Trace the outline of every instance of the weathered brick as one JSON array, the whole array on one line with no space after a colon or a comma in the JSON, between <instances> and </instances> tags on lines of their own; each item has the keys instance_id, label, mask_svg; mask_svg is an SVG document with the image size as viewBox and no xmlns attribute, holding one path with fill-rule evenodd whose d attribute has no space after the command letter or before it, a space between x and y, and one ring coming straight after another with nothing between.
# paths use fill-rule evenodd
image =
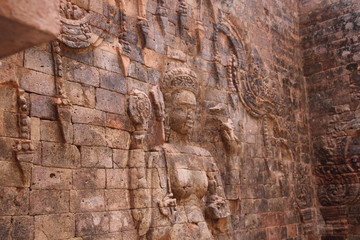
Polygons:
<instances>
[{"instance_id":1,"label":"weathered brick","mask_svg":"<svg viewBox=\"0 0 360 240\"><path fill-rule=\"evenodd\" d=\"M129 185L128 182L128 170L126 169L106 169L107 184L107 188L111 189L112 188L127 189Z\"/></svg>"},{"instance_id":2,"label":"weathered brick","mask_svg":"<svg viewBox=\"0 0 360 240\"><path fill-rule=\"evenodd\" d=\"M105 133L105 129L104 127L96 126L81 124L74 124L74 143L78 145L99 146L105 146L106 144Z\"/></svg>"},{"instance_id":3,"label":"weathered brick","mask_svg":"<svg viewBox=\"0 0 360 240\"><path fill-rule=\"evenodd\" d=\"M53 168L37 166L33 166L32 173L32 178L31 185L32 189L71 189L72 187L72 170L68 169L58 168Z\"/></svg>"},{"instance_id":4,"label":"weathered brick","mask_svg":"<svg viewBox=\"0 0 360 240\"><path fill-rule=\"evenodd\" d=\"M35 239L69 239L75 236L75 216L72 214L54 214L50 215L45 215L35 216Z\"/></svg>"},{"instance_id":5,"label":"weathered brick","mask_svg":"<svg viewBox=\"0 0 360 240\"><path fill-rule=\"evenodd\" d=\"M72 212L78 212L97 211L104 211L105 209L105 197L104 190L101 190L90 189L86 190L72 190L71 193L70 207Z\"/></svg>"},{"instance_id":6,"label":"weathered brick","mask_svg":"<svg viewBox=\"0 0 360 240\"><path fill-rule=\"evenodd\" d=\"M64 91L68 97L71 103L82 106L89 107L94 107L95 105L95 88L91 86L85 86L80 84L67 81L64 81L63 85L64 89Z\"/></svg>"},{"instance_id":7,"label":"weathered brick","mask_svg":"<svg viewBox=\"0 0 360 240\"><path fill-rule=\"evenodd\" d=\"M106 179L105 176L105 170L103 169L80 169L78 170L74 170L73 173L73 183L74 189L98 189L105 188Z\"/></svg>"},{"instance_id":8,"label":"weathered brick","mask_svg":"<svg viewBox=\"0 0 360 240\"><path fill-rule=\"evenodd\" d=\"M113 149L113 156L114 168L125 168L127 166L128 160L129 151L127 150L117 149Z\"/></svg>"},{"instance_id":9,"label":"weathered brick","mask_svg":"<svg viewBox=\"0 0 360 240\"><path fill-rule=\"evenodd\" d=\"M17 216L13 217L0 217L0 239L5 240L10 240L14 239L23 240L30 240L34 239L33 230L34 225L33 222L33 217L27 216Z\"/></svg>"},{"instance_id":10,"label":"weathered brick","mask_svg":"<svg viewBox=\"0 0 360 240\"><path fill-rule=\"evenodd\" d=\"M111 168L113 167L112 160L112 151L110 148L104 147L87 147L83 146L82 148L81 146L81 163L82 167L106 168Z\"/></svg>"},{"instance_id":11,"label":"weathered brick","mask_svg":"<svg viewBox=\"0 0 360 240\"><path fill-rule=\"evenodd\" d=\"M110 72L109 71L99 70L100 72L100 87L106 89L118 92L124 94L128 93L127 92L127 88L125 78L122 74Z\"/></svg>"},{"instance_id":12,"label":"weathered brick","mask_svg":"<svg viewBox=\"0 0 360 240\"><path fill-rule=\"evenodd\" d=\"M106 113L106 127L114 128L119 129L125 130L131 132L133 129L134 128L132 123L128 116L126 115L122 115L116 114Z\"/></svg>"},{"instance_id":13,"label":"weathered brick","mask_svg":"<svg viewBox=\"0 0 360 240\"><path fill-rule=\"evenodd\" d=\"M13 137L15 138L19 137L18 115L17 113L9 112L5 111L5 112L0 109L0 136Z\"/></svg>"},{"instance_id":14,"label":"weathered brick","mask_svg":"<svg viewBox=\"0 0 360 240\"><path fill-rule=\"evenodd\" d=\"M58 142L62 142L63 140L63 138L60 123L59 121L55 121L41 120L40 123L40 140L45 141Z\"/></svg>"},{"instance_id":15,"label":"weathered brick","mask_svg":"<svg viewBox=\"0 0 360 240\"><path fill-rule=\"evenodd\" d=\"M106 128L106 139L108 146L113 147L111 148L129 149L130 139L130 135L128 132L116 129Z\"/></svg>"},{"instance_id":16,"label":"weathered brick","mask_svg":"<svg viewBox=\"0 0 360 240\"><path fill-rule=\"evenodd\" d=\"M70 191L66 190L32 190L30 193L30 214L33 215L43 214L64 213L69 212L70 198Z\"/></svg>"},{"instance_id":17,"label":"weathered brick","mask_svg":"<svg viewBox=\"0 0 360 240\"><path fill-rule=\"evenodd\" d=\"M135 227L132 216L130 210L122 210L120 211L114 211L110 212L110 218L109 222L110 226L110 232L119 232L121 231L135 229Z\"/></svg>"},{"instance_id":18,"label":"weathered brick","mask_svg":"<svg viewBox=\"0 0 360 240\"><path fill-rule=\"evenodd\" d=\"M64 63L65 69L64 71L66 79L70 81L81 83L97 87L99 86L99 72L97 68L84 64L81 63L67 58L64 58Z\"/></svg>"},{"instance_id":19,"label":"weathered brick","mask_svg":"<svg viewBox=\"0 0 360 240\"><path fill-rule=\"evenodd\" d=\"M104 112L94 109L77 106L73 106L72 111L72 122L75 123L79 123L97 125L103 126L105 123L106 119L106 115Z\"/></svg>"},{"instance_id":20,"label":"weathered brick","mask_svg":"<svg viewBox=\"0 0 360 240\"><path fill-rule=\"evenodd\" d=\"M132 201L133 208L138 209L146 208L150 208L151 206L151 202L146 200L151 194L151 189L135 189L137 190L133 190L133 194L134 194L138 197L134 198L133 199L133 203Z\"/></svg>"},{"instance_id":21,"label":"weathered brick","mask_svg":"<svg viewBox=\"0 0 360 240\"><path fill-rule=\"evenodd\" d=\"M4 58L2 59L2 63L0 66L0 84L7 83L11 83L18 84L18 78L16 74L18 68L17 67L14 63L6 63L6 58Z\"/></svg>"},{"instance_id":22,"label":"weathered brick","mask_svg":"<svg viewBox=\"0 0 360 240\"><path fill-rule=\"evenodd\" d=\"M34 94L30 94L30 99L31 103L30 114L33 117L38 117L44 119L46 119L55 120L57 116L55 104L55 99L47 96L38 95Z\"/></svg>"},{"instance_id":23,"label":"weathered brick","mask_svg":"<svg viewBox=\"0 0 360 240\"><path fill-rule=\"evenodd\" d=\"M15 162L6 162L0 161L0 182L2 187L28 187L30 186L31 166L29 163L25 163L23 162L19 163Z\"/></svg>"},{"instance_id":24,"label":"weathered brick","mask_svg":"<svg viewBox=\"0 0 360 240\"><path fill-rule=\"evenodd\" d=\"M129 231L124 231L123 234L123 239L132 240L136 240L138 237L137 231L135 230L127 230Z\"/></svg>"},{"instance_id":25,"label":"weathered brick","mask_svg":"<svg viewBox=\"0 0 360 240\"><path fill-rule=\"evenodd\" d=\"M128 166L128 167L132 168L141 167L146 167L145 152L144 153L143 149L134 149L129 151ZM186 161L186 157L184 154L180 154L174 159L179 159L179 161ZM203 168L203 164L199 164L201 165L201 168ZM171 156L174 156L174 154L171 154Z\"/></svg>"},{"instance_id":26,"label":"weathered brick","mask_svg":"<svg viewBox=\"0 0 360 240\"><path fill-rule=\"evenodd\" d=\"M129 194L129 190L127 189L109 189L105 191L106 209L111 211L113 210L117 210L130 209L130 203ZM121 196L121 200L119 200L119 196Z\"/></svg>"},{"instance_id":27,"label":"weathered brick","mask_svg":"<svg viewBox=\"0 0 360 240\"><path fill-rule=\"evenodd\" d=\"M0 217L0 239L6 240L10 240L11 238L11 221L11 217Z\"/></svg>"},{"instance_id":28,"label":"weathered brick","mask_svg":"<svg viewBox=\"0 0 360 240\"><path fill-rule=\"evenodd\" d=\"M147 68L143 65L139 63L135 62L132 62L130 65L128 75L133 78L143 82L148 82L148 75Z\"/></svg>"},{"instance_id":29,"label":"weathered brick","mask_svg":"<svg viewBox=\"0 0 360 240\"><path fill-rule=\"evenodd\" d=\"M107 213L98 212L94 212L92 213L88 213L76 214L76 236L93 235L103 234L109 232L109 214Z\"/></svg>"},{"instance_id":30,"label":"weathered brick","mask_svg":"<svg viewBox=\"0 0 360 240\"><path fill-rule=\"evenodd\" d=\"M161 72L155 69L151 68L149 68L148 71L148 80L150 84L156 85L160 82L161 78Z\"/></svg>"},{"instance_id":31,"label":"weathered brick","mask_svg":"<svg viewBox=\"0 0 360 240\"><path fill-rule=\"evenodd\" d=\"M146 92L144 93L148 92L148 84L145 82L140 81L136 79L129 77L127 78L128 88L130 90L136 89L144 92Z\"/></svg>"},{"instance_id":32,"label":"weathered brick","mask_svg":"<svg viewBox=\"0 0 360 240\"><path fill-rule=\"evenodd\" d=\"M89 9L92 11L102 14L103 12L103 2L100 2L96 0L90 0L89 5Z\"/></svg>"},{"instance_id":33,"label":"weathered brick","mask_svg":"<svg viewBox=\"0 0 360 240\"><path fill-rule=\"evenodd\" d=\"M124 114L125 112L125 105L126 101L125 100L125 96L122 94L110 91L104 89L98 88L96 91L96 98L97 100L96 105L96 109L97 109L112 113Z\"/></svg>"},{"instance_id":34,"label":"weathered brick","mask_svg":"<svg viewBox=\"0 0 360 240\"><path fill-rule=\"evenodd\" d=\"M260 216L256 214L247 214L249 215L245 215L245 228L256 228L260 226L261 222Z\"/></svg>"},{"instance_id":35,"label":"weathered brick","mask_svg":"<svg viewBox=\"0 0 360 240\"><path fill-rule=\"evenodd\" d=\"M31 69L51 75L53 74L53 62L52 57L50 53L45 51L32 48L33 49L26 49L25 54L24 67Z\"/></svg>"},{"instance_id":36,"label":"weathered brick","mask_svg":"<svg viewBox=\"0 0 360 240\"><path fill-rule=\"evenodd\" d=\"M40 141L40 118L32 117L30 120L31 136L31 140L38 141Z\"/></svg>"},{"instance_id":37,"label":"weathered brick","mask_svg":"<svg viewBox=\"0 0 360 240\"><path fill-rule=\"evenodd\" d=\"M79 166L80 164L80 153L77 147L73 145L57 143L42 142L42 163L44 166L55 167L60 167L75 168Z\"/></svg>"},{"instance_id":38,"label":"weathered brick","mask_svg":"<svg viewBox=\"0 0 360 240\"><path fill-rule=\"evenodd\" d=\"M26 240L30 240L34 239L34 218L30 216L16 216L12 218L12 233L11 235L12 239Z\"/></svg>"},{"instance_id":39,"label":"weathered brick","mask_svg":"<svg viewBox=\"0 0 360 240\"><path fill-rule=\"evenodd\" d=\"M0 215L24 215L28 214L29 210L29 189L27 188L0 188Z\"/></svg>"},{"instance_id":40,"label":"weathered brick","mask_svg":"<svg viewBox=\"0 0 360 240\"><path fill-rule=\"evenodd\" d=\"M24 89L25 91L34 93L42 95L54 96L55 94L55 81L53 76L39 72L34 71L30 70L24 70L21 75L20 80L20 87Z\"/></svg>"},{"instance_id":41,"label":"weathered brick","mask_svg":"<svg viewBox=\"0 0 360 240\"><path fill-rule=\"evenodd\" d=\"M85 236L81 239L86 240L124 240L123 235L125 235L121 232L114 232L116 233L112 233L97 235L89 236ZM128 239L127 237L126 239Z\"/></svg>"},{"instance_id":42,"label":"weathered brick","mask_svg":"<svg viewBox=\"0 0 360 240\"><path fill-rule=\"evenodd\" d=\"M288 238L292 238L298 236L298 232L297 225L293 224L291 225L287 225L287 236Z\"/></svg>"},{"instance_id":43,"label":"weathered brick","mask_svg":"<svg viewBox=\"0 0 360 240\"><path fill-rule=\"evenodd\" d=\"M97 67L102 68L106 70L110 70L111 71L120 73L121 71L119 63L118 55L98 48L94 50L94 65Z\"/></svg>"},{"instance_id":44,"label":"weathered brick","mask_svg":"<svg viewBox=\"0 0 360 240\"><path fill-rule=\"evenodd\" d=\"M87 10L89 10L89 0L74 0L74 3L78 6Z\"/></svg>"},{"instance_id":45,"label":"weathered brick","mask_svg":"<svg viewBox=\"0 0 360 240\"><path fill-rule=\"evenodd\" d=\"M1 148L0 155L0 161L15 161L15 156L13 151L13 147L15 144L15 139L0 137L0 150Z\"/></svg>"},{"instance_id":46,"label":"weathered brick","mask_svg":"<svg viewBox=\"0 0 360 240\"><path fill-rule=\"evenodd\" d=\"M4 110L2 111L17 112L17 93L16 88L9 86L0 86L0 109Z\"/></svg>"},{"instance_id":47,"label":"weathered brick","mask_svg":"<svg viewBox=\"0 0 360 240\"><path fill-rule=\"evenodd\" d=\"M83 63L87 64L92 65L94 61L92 48L81 49L79 52L79 50L77 51L72 48L71 48L64 46L63 46L61 50L61 53L66 57L77 61ZM66 66L65 63L64 65Z\"/></svg>"},{"instance_id":48,"label":"weathered brick","mask_svg":"<svg viewBox=\"0 0 360 240\"><path fill-rule=\"evenodd\" d=\"M205 98L209 101L214 101L218 103L226 103L228 98L228 96L223 92L216 89L207 89Z\"/></svg>"}]
</instances>

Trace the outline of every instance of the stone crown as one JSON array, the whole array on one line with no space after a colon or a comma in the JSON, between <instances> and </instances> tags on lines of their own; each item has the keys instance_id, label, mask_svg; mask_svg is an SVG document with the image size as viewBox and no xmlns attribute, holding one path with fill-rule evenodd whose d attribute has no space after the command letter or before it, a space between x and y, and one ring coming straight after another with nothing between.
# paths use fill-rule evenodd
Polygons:
<instances>
[{"instance_id":1,"label":"stone crown","mask_svg":"<svg viewBox=\"0 0 360 240\"><path fill-rule=\"evenodd\" d=\"M179 67L171 70L165 73L162 84L162 89L166 91L167 92L177 89L181 89L188 90L194 93L195 94L197 94L198 88L197 76L196 76L195 72L188 68L184 67Z\"/></svg>"}]
</instances>

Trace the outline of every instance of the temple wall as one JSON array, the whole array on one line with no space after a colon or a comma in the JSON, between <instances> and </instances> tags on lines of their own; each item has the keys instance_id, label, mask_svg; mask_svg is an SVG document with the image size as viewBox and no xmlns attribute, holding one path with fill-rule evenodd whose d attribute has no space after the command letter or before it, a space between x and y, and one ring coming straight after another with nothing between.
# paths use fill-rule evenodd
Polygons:
<instances>
[{"instance_id":1,"label":"temple wall","mask_svg":"<svg viewBox=\"0 0 360 240\"><path fill-rule=\"evenodd\" d=\"M326 223L321 235L326 239L358 239L360 235L359 210L359 183L358 179L359 171L359 122L359 94L360 78L359 72L360 50L359 46L360 14L360 5L358 1L301 1L300 8L300 31L302 38L302 49L308 96L311 139L314 152L313 164L318 186L318 198L321 205L320 210Z\"/></svg>"},{"instance_id":2,"label":"temple wall","mask_svg":"<svg viewBox=\"0 0 360 240\"><path fill-rule=\"evenodd\" d=\"M165 140L166 121L160 117L161 101L157 101L156 89L161 85L165 75L176 66L192 70L196 75L198 90L196 96L196 119L190 139L191 146L201 150L191 152L193 162L187 168L198 168L198 159L213 158L220 172L217 178L229 215L215 220L203 212L198 214L204 217L214 239L319 239L323 219L319 214L311 168L313 163L309 127L315 128L315 123L308 124L306 89L302 60L301 35L306 29L305 19L300 25L297 0L255 1L251 0L219 1L155 1L75 0L61 4L61 32L57 40L28 49L1 60L0 71L0 239L97 239L159 239L162 233L174 229L174 225L159 209L169 187L167 160L161 155ZM312 103L311 78L316 75L305 67L312 120L317 112ZM339 103L342 109L352 109L341 115L348 119L355 116L354 106ZM186 150L175 157L183 161L190 150ZM198 239L187 232L179 232L180 236ZM340 96L332 95L340 100L350 95L344 94ZM343 71L347 81L350 73ZM206 170L201 168L197 169L201 174Z\"/></svg>"}]
</instances>

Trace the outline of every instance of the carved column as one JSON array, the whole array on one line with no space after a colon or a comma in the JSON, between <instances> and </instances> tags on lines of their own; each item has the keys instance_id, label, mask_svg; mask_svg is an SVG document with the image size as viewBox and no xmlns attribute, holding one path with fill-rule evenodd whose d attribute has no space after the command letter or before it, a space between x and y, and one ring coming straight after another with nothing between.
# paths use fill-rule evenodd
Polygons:
<instances>
[{"instance_id":1,"label":"carved column","mask_svg":"<svg viewBox=\"0 0 360 240\"><path fill-rule=\"evenodd\" d=\"M151 223L151 202L152 198L151 187L151 172L152 164L151 159L147 160L144 143L144 139L146 135L148 127L148 123L151 112L150 102L148 96L144 93L138 90L133 90L130 95L128 105L128 113L135 127L135 131L132 133L128 164L129 172L130 194L132 213L138 232L140 238L143 239L148 231Z\"/></svg>"}]
</instances>

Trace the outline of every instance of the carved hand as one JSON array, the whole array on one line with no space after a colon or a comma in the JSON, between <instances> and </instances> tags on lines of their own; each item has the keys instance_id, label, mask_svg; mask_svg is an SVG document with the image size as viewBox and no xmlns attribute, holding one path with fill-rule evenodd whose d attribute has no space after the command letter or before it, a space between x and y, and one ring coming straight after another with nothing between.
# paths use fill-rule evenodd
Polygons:
<instances>
[{"instance_id":1,"label":"carved hand","mask_svg":"<svg viewBox=\"0 0 360 240\"><path fill-rule=\"evenodd\" d=\"M214 219L218 219L227 217L229 215L226 208L226 202L224 198L217 195L212 195L206 207L206 213L209 218Z\"/></svg>"},{"instance_id":2,"label":"carved hand","mask_svg":"<svg viewBox=\"0 0 360 240\"><path fill-rule=\"evenodd\" d=\"M221 121L221 136L223 141L224 141L226 149L230 154L236 154L239 150L239 141L234 132L234 128L231 119L230 120L229 118L227 122Z\"/></svg>"},{"instance_id":3,"label":"carved hand","mask_svg":"<svg viewBox=\"0 0 360 240\"><path fill-rule=\"evenodd\" d=\"M168 216L170 215L169 208L175 208L176 210L176 199L174 198L172 193L168 194L163 198L163 200L158 203L159 205L160 211L163 215Z\"/></svg>"}]
</instances>

